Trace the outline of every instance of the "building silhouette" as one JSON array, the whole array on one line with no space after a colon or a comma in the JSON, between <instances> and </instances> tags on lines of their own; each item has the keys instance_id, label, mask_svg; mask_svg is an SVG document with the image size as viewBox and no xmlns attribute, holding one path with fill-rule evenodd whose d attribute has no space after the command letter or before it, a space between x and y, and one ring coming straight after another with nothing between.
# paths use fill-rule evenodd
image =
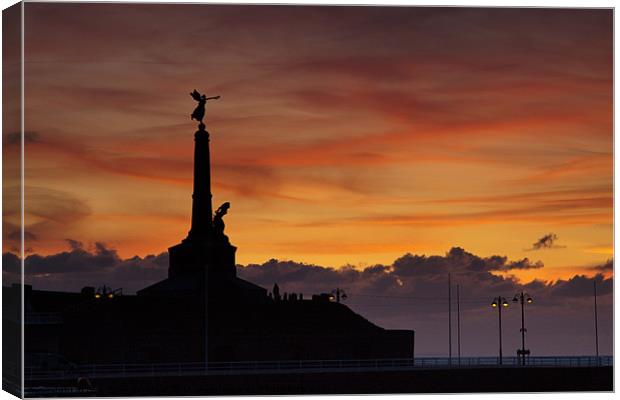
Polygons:
<instances>
[{"instance_id":1,"label":"building silhouette","mask_svg":"<svg viewBox=\"0 0 620 400\"><path fill-rule=\"evenodd\" d=\"M226 202L213 214L210 169L209 134L201 122L195 136L194 177L191 226L186 238L170 248L168 277L131 295L86 287L79 293L51 292L25 287L25 363L60 363L65 359L78 364L125 363L201 362L267 360L412 358L414 351L414 331L387 330L373 324L329 296L314 296L307 300L295 294L281 294L286 288L273 287L273 292L237 277L235 259L236 249L224 233L224 217L230 205ZM11 304L19 299L20 286L14 286L3 291L5 304Z\"/></svg>"}]
</instances>

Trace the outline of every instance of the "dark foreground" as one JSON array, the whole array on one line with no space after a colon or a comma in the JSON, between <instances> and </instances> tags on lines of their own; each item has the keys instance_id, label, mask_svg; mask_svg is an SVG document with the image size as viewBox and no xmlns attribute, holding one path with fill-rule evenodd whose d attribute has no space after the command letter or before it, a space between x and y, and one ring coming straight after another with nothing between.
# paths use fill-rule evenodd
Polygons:
<instances>
[{"instance_id":1,"label":"dark foreground","mask_svg":"<svg viewBox=\"0 0 620 400\"><path fill-rule=\"evenodd\" d=\"M549 367L545 368L482 368L398 371L336 372L264 374L243 374L179 377L102 378L92 381L95 390L88 394L97 396L222 395L352 394L379 393L455 393L478 392L540 392L563 391L613 391L613 367L577 367L569 368ZM38 389L26 391L28 397L53 396L53 390L46 390L35 382L29 382L28 387ZM56 394L62 396L72 395L66 392Z\"/></svg>"}]
</instances>

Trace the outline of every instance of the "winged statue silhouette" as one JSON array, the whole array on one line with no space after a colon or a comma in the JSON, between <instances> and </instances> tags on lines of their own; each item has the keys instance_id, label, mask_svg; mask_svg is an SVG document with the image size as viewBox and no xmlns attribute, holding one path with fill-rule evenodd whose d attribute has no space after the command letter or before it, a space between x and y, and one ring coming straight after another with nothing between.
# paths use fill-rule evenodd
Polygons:
<instances>
[{"instance_id":1,"label":"winged statue silhouette","mask_svg":"<svg viewBox=\"0 0 620 400\"><path fill-rule=\"evenodd\" d=\"M198 106L194 110L191 115L191 119L198 121L202 124L205 114L205 105L208 100L215 100L220 98L220 96L207 97L203 93L202 95L195 89L190 94L194 100L198 102Z\"/></svg>"}]
</instances>

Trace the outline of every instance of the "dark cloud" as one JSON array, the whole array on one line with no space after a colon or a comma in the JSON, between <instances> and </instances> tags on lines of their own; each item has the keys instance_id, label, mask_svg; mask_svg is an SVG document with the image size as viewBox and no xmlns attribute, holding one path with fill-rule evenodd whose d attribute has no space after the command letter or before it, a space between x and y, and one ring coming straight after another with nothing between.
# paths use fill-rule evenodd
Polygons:
<instances>
[{"instance_id":1,"label":"dark cloud","mask_svg":"<svg viewBox=\"0 0 620 400\"><path fill-rule=\"evenodd\" d=\"M35 288L45 290L61 290L78 291L85 286L94 286L105 284L116 288L121 287L130 293L134 292L150 284L163 279L167 276L168 258L167 252L156 255L148 255L144 257L135 256L127 259L122 259L116 251L103 243L97 242L87 249L82 242L72 239L65 239L71 250L45 256L34 254L28 255L25 259L25 280ZM14 281L19 270L19 257L12 253L3 253L3 272L9 281Z\"/></svg>"},{"instance_id":2,"label":"dark cloud","mask_svg":"<svg viewBox=\"0 0 620 400\"><path fill-rule=\"evenodd\" d=\"M2 258L2 269L3 273L18 274L20 270L20 260L18 256L12 253L3 253Z\"/></svg>"},{"instance_id":3,"label":"dark cloud","mask_svg":"<svg viewBox=\"0 0 620 400\"><path fill-rule=\"evenodd\" d=\"M561 246L556 244L558 237L556 234L550 233L545 235L536 241L532 246L531 250L552 249L565 248L565 246Z\"/></svg>"},{"instance_id":4,"label":"dark cloud","mask_svg":"<svg viewBox=\"0 0 620 400\"><path fill-rule=\"evenodd\" d=\"M378 264L359 269L349 265L337 268L272 259L262 264L238 265L238 276L270 289L276 281L283 290L304 293L308 295L329 291L337 287L345 287L353 295L375 295L435 296L444 290L448 273L459 283L464 294L474 297L483 298L500 291L509 294L518 290L521 284L513 275L503 276L496 273L544 267L541 262L533 262L526 258L514 262L503 256L480 257L455 246L442 256L405 254L389 265ZM168 253L123 259L116 251L103 243L97 242L86 248L83 243L73 239L66 239L71 250L45 256L37 254L28 255L25 260L25 270L26 276L44 287L51 285L62 285L62 281L69 276L80 285L65 289L79 290L82 286L93 285L102 280L122 286L128 284L136 290L165 277L168 264ZM611 292L611 279L598 275L594 278L578 275L570 279L551 282L534 281L527 285L528 290L546 295L580 297L589 291L583 288L595 279L600 280L600 294ZM17 256L6 252L3 256L6 271L15 272L19 263ZM609 262L601 266L592 267L597 270L608 270L613 262Z\"/></svg>"},{"instance_id":5,"label":"dark cloud","mask_svg":"<svg viewBox=\"0 0 620 400\"><path fill-rule=\"evenodd\" d=\"M505 267L500 270L507 271L517 269L536 269L541 268L545 265L540 261L533 263L527 258L517 261L508 263Z\"/></svg>"},{"instance_id":6,"label":"dark cloud","mask_svg":"<svg viewBox=\"0 0 620 400\"><path fill-rule=\"evenodd\" d=\"M609 259L611 260L607 260L604 264L594 266L589 269L591 269L596 271L605 272L612 272L614 267L613 260L614 259Z\"/></svg>"},{"instance_id":7,"label":"dark cloud","mask_svg":"<svg viewBox=\"0 0 620 400\"><path fill-rule=\"evenodd\" d=\"M594 291L594 283L596 283L597 294L602 295L611 294L613 291L613 278L605 278L602 274L598 274L594 277L590 277L583 275L577 275L567 280L559 280L550 287L550 294L553 295L568 297L585 297L592 298Z\"/></svg>"},{"instance_id":8,"label":"dark cloud","mask_svg":"<svg viewBox=\"0 0 620 400\"><path fill-rule=\"evenodd\" d=\"M283 291L302 292L307 295L329 291L337 287L345 287L354 299L356 296L403 296L407 298L432 298L441 300L446 290L447 276L449 272L454 282L459 282L462 294L471 298L484 299L497 293L509 296L521 289L522 285L514 276L499 276L494 273L544 267L541 262L533 262L526 258L521 260L511 261L505 256L480 257L455 246L443 256L431 256L407 254L397 259L390 265L372 265L361 270L348 266L337 268L320 266L272 259L263 264L252 264L238 267L238 274L242 277L270 289L276 281ZM555 283L533 281L527 285L527 289L544 297L551 293L563 296L581 288L572 281L559 281ZM422 312L427 313L442 312L435 307L428 307ZM470 308L478 304L469 303L463 307Z\"/></svg>"},{"instance_id":9,"label":"dark cloud","mask_svg":"<svg viewBox=\"0 0 620 400\"><path fill-rule=\"evenodd\" d=\"M79 250L83 248L83 243L79 241L71 239L67 238L69 239L65 239L65 240L69 245L72 251L73 250Z\"/></svg>"},{"instance_id":10,"label":"dark cloud","mask_svg":"<svg viewBox=\"0 0 620 400\"><path fill-rule=\"evenodd\" d=\"M395 261L393 265L395 273L405 276L419 276L453 273L473 273L479 276L488 274L493 271L509 271L515 269L525 269L542 268L543 264L539 261L533 263L527 258L516 261L508 261L507 257L498 255L483 258L470 253L459 247L454 247L444 256L423 256L407 254Z\"/></svg>"},{"instance_id":11,"label":"dark cloud","mask_svg":"<svg viewBox=\"0 0 620 400\"><path fill-rule=\"evenodd\" d=\"M239 266L238 271L239 276L269 289L276 283L286 287L286 291L295 292L301 292L307 295L329 291L338 286L362 283L366 285L375 285L377 280L387 280L389 285L394 284L394 278L385 274L383 267L370 267L361 272L349 266L338 269L294 262L295 261L279 261L274 258L262 264L250 264L246 266ZM372 272L383 271L378 274Z\"/></svg>"},{"instance_id":12,"label":"dark cloud","mask_svg":"<svg viewBox=\"0 0 620 400\"><path fill-rule=\"evenodd\" d=\"M541 268L543 263L534 263L527 259L512 261L503 256L480 257L455 246L443 256L431 256L407 254L397 259L390 265L372 265L361 270L349 265L336 268L272 259L262 264L239 266L239 275L269 289L275 282L279 282L289 290L311 294L330 290L338 286L350 286L353 291L374 293L395 290L402 292L404 287L417 291L423 291L437 283L441 285L448 273L470 284L472 289L482 290L482 284L495 288L503 287L512 290L518 283L512 278L505 278L494 274L518 269ZM167 253L122 259L116 251L103 243L96 242L86 249L82 242L72 239L65 239L71 250L49 255L30 254L25 260L26 276L34 278L46 278L47 282L39 280L43 284L57 283L57 277L71 275L72 280L84 285L93 285L93 280L108 279L122 285L124 280L130 280L138 290L141 284L145 286L154 280L164 278L168 262ZM7 261L13 260L14 255L6 253Z\"/></svg>"},{"instance_id":13,"label":"dark cloud","mask_svg":"<svg viewBox=\"0 0 620 400\"><path fill-rule=\"evenodd\" d=\"M515 277L504 273L513 270L542 267L541 263L525 259L513 261L504 256L480 257L455 246L444 255L424 255L406 254L387 265L377 264L361 269L348 265L339 268L272 259L262 264L239 265L237 271L239 276L270 290L276 282L283 293L303 293L307 299L313 294L330 292L337 287L344 289L348 295L347 304L355 311L384 328L416 329L416 348L424 349L418 354L432 355L444 354L448 287L448 272L452 277L453 302L457 283L459 288L463 330L463 342L470 355L493 354L495 338L496 315L488 305L494 297L503 296L511 300L514 294L524 290L536 300L528 308L528 339L538 354L585 354L590 350L584 337L590 334L584 321L591 322L593 287L595 281L599 298L599 322L604 343L610 342L605 333L611 330L611 294L613 290L613 278L598 274L594 276L577 275L569 279L550 282L537 280L524 284ZM111 248L100 242L87 246L73 239L66 239L71 250L46 256L30 255L25 260L25 281L37 289L78 291L84 286L108 285L131 293L167 277L168 253L123 259ZM514 332L505 336L507 346L518 347L519 312L512 302L505 316L506 332ZM19 257L6 252L3 256L3 278L9 283L19 277ZM610 268L606 263L600 269Z\"/></svg>"},{"instance_id":14,"label":"dark cloud","mask_svg":"<svg viewBox=\"0 0 620 400\"><path fill-rule=\"evenodd\" d=\"M93 270L98 273L107 272L121 261L115 250L107 249L102 243L96 243L92 253L81 248L73 249L68 252L63 252L47 256L43 256L36 254L26 257L25 262L26 275L35 275L65 273L82 273L86 271Z\"/></svg>"},{"instance_id":15,"label":"dark cloud","mask_svg":"<svg viewBox=\"0 0 620 400\"><path fill-rule=\"evenodd\" d=\"M482 304L486 305L486 299L498 294L508 297L524 288L537 297L545 298L548 304L561 304L568 297L578 298L590 293L583 287L589 285L591 290L593 280L600 281L601 295L610 293L612 281L599 275L595 277L577 276L565 281L547 282L536 280L524 285L513 276L499 276L494 273L543 267L542 262L533 262L526 258L521 260L511 261L504 256L479 257L456 246L443 256L430 256L407 254L397 259L390 265L372 265L361 270L348 266L337 268L320 266L272 259L263 264L253 264L238 267L238 274L244 278L270 289L277 281L282 291L302 292L308 295L324 292L328 292L337 287L344 287L351 296L351 300L375 296L388 298L421 299L433 299L439 303L443 303L446 292L447 276L451 272L453 282L459 282L461 294L470 299L480 299L465 303L463 307L469 309L478 307ZM426 314L440 313L444 310L435 304L431 306L411 303L410 307L416 308L416 312ZM393 312L399 314L399 309L385 313L383 317Z\"/></svg>"}]
</instances>

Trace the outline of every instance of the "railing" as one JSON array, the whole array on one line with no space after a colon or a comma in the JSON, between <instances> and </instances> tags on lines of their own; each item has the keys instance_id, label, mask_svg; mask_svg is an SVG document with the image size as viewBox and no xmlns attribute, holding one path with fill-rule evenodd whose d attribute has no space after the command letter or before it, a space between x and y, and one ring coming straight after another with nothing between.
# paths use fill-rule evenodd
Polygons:
<instances>
[{"instance_id":1,"label":"railing","mask_svg":"<svg viewBox=\"0 0 620 400\"><path fill-rule=\"evenodd\" d=\"M342 360L311 360L277 361L221 362L211 362L206 367L204 363L117 364L103 364L81 365L65 370L54 370L31 367L25 368L25 380L75 379L80 377L95 378L131 377L195 376L206 375L288 373L337 372L366 371L404 371L411 370L459 368L533 368L556 367L592 367L613 366L613 356L577 356L573 357L561 356L551 357L528 357L525 366L520 365L520 359L516 357L504 357L501 366L497 357L462 357L459 364L458 358L430 357L411 359Z\"/></svg>"}]
</instances>

